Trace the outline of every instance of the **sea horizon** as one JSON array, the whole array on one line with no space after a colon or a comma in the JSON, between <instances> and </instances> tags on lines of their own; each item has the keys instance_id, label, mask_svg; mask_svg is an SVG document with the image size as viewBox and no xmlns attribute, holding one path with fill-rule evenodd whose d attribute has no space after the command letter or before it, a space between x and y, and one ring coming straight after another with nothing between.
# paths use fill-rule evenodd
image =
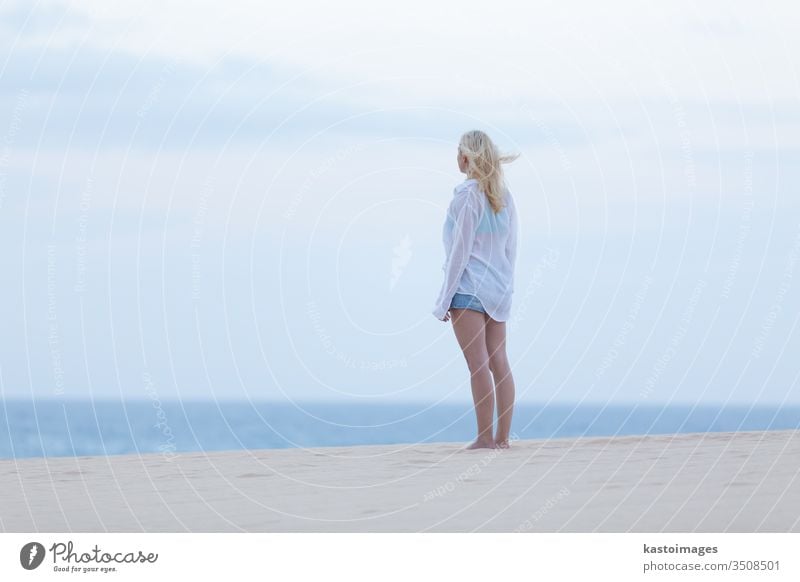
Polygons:
<instances>
[{"instance_id":1,"label":"sea horizon","mask_svg":"<svg viewBox=\"0 0 800 582\"><path fill-rule=\"evenodd\" d=\"M12 398L4 398L0 420L0 459L160 453L167 456L183 452L427 443L471 441L475 432L474 408L471 402L364 402L309 400L289 402L263 399L253 400L168 399L163 400L94 398ZM800 405L759 404L618 402L614 403L525 402L516 404L512 426L512 439L537 439L796 429L800 427Z\"/></svg>"}]
</instances>

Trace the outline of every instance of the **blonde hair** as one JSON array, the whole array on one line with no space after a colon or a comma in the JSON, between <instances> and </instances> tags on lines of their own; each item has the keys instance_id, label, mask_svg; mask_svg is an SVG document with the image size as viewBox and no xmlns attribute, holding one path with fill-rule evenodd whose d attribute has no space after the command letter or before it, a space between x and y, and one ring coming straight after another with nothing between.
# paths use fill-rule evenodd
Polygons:
<instances>
[{"instance_id":1,"label":"blonde hair","mask_svg":"<svg viewBox=\"0 0 800 582\"><path fill-rule=\"evenodd\" d=\"M458 148L460 153L466 157L468 161L467 172L477 179L482 190L487 197L494 212L499 212L504 206L504 196L505 184L501 164L508 163L518 158L520 154L501 154L493 142L486 133L480 130L472 130L463 134L460 139Z\"/></svg>"}]
</instances>

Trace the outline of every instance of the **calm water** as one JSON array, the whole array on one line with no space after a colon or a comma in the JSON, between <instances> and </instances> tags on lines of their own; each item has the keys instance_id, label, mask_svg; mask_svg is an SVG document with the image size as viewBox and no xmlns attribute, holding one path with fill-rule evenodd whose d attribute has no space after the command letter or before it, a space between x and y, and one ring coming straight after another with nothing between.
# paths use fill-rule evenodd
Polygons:
<instances>
[{"instance_id":1,"label":"calm water","mask_svg":"<svg viewBox=\"0 0 800 582\"><path fill-rule=\"evenodd\" d=\"M5 400L0 415L0 457L5 458L195 451L401 443L469 441L474 437L475 423L471 405L376 404L309 404L218 402L88 401L25 401ZM800 429L800 407L707 406L703 407L681 406L517 405L512 431L518 438L547 438L751 430Z\"/></svg>"}]
</instances>

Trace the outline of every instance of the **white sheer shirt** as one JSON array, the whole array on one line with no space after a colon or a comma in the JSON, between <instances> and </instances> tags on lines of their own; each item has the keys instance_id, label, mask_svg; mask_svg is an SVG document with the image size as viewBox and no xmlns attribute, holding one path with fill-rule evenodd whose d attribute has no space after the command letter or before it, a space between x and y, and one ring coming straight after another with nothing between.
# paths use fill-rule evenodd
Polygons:
<instances>
[{"instance_id":1,"label":"white sheer shirt","mask_svg":"<svg viewBox=\"0 0 800 582\"><path fill-rule=\"evenodd\" d=\"M456 186L448 210L442 233L445 252L444 280L432 314L442 321L456 292L476 296L489 316L496 321L507 321L510 315L512 296L514 289L514 274L517 247L518 225L515 203L509 189L505 189L505 205L496 215L485 194L481 191L477 179L471 178Z\"/></svg>"}]
</instances>

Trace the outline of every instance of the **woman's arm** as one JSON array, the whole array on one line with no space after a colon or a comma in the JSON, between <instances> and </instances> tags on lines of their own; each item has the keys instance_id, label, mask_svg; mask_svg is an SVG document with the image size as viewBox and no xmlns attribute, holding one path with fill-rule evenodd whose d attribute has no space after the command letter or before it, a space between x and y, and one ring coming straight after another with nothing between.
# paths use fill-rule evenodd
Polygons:
<instances>
[{"instance_id":1,"label":"woman's arm","mask_svg":"<svg viewBox=\"0 0 800 582\"><path fill-rule=\"evenodd\" d=\"M509 222L509 234L506 245L506 255L511 265L513 274L515 268L518 242L518 221L515 203L513 197L509 193L508 200Z\"/></svg>"},{"instance_id":2,"label":"woman's arm","mask_svg":"<svg viewBox=\"0 0 800 582\"><path fill-rule=\"evenodd\" d=\"M432 313L438 319L444 321L444 317L456 292L461 276L465 269L472 250L477 228L480 218L480 207L475 197L477 193L471 189L467 189L464 193L456 195L451 205L452 212L455 215L453 229L452 245L445 264L445 278L434 309Z\"/></svg>"}]
</instances>

